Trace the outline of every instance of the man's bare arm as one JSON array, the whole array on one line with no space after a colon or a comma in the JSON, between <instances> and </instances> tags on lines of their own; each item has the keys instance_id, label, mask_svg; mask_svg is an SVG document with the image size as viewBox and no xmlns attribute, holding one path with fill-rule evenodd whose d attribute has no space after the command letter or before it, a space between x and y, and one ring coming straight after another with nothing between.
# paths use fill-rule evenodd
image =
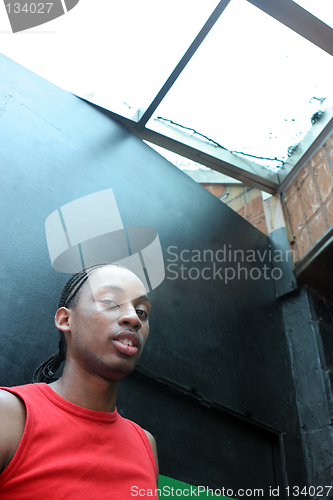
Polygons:
<instances>
[{"instance_id":1,"label":"man's bare arm","mask_svg":"<svg viewBox=\"0 0 333 500\"><path fill-rule=\"evenodd\" d=\"M0 431L0 472L2 472L12 459L20 443L24 430L26 419L26 410L23 401L18 397L4 390L0 390L0 420L1 424Z\"/></svg>"},{"instance_id":2,"label":"man's bare arm","mask_svg":"<svg viewBox=\"0 0 333 500\"><path fill-rule=\"evenodd\" d=\"M159 467L157 450L157 446L156 441L152 434L149 431L145 430L144 431L148 438L152 448L156 462L157 468L157 484L158 486L159 471Z\"/></svg>"}]
</instances>

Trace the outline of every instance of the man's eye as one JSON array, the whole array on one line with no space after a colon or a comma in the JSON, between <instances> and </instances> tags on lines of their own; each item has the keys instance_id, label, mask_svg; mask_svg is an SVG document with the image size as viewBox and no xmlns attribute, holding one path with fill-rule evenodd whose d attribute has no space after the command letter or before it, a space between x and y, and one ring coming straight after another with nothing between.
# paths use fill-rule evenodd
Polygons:
<instances>
[{"instance_id":1,"label":"man's eye","mask_svg":"<svg viewBox=\"0 0 333 500\"><path fill-rule=\"evenodd\" d=\"M109 299L105 299L101 300L101 302L102 303L108 307L109 308L119 308L120 306L115 302Z\"/></svg>"},{"instance_id":2,"label":"man's eye","mask_svg":"<svg viewBox=\"0 0 333 500\"><path fill-rule=\"evenodd\" d=\"M137 309L136 312L139 317L143 319L147 319L148 317L148 313L146 311L139 309Z\"/></svg>"}]
</instances>

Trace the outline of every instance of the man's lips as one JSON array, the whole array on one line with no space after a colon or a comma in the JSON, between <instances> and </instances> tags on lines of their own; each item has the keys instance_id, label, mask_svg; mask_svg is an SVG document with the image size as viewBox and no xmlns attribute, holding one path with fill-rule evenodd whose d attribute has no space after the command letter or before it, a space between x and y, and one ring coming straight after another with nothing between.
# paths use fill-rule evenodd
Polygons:
<instances>
[{"instance_id":1,"label":"man's lips","mask_svg":"<svg viewBox=\"0 0 333 500\"><path fill-rule=\"evenodd\" d=\"M128 330L126 330L119 333L112 337L112 340L117 350L123 354L127 355L132 356L137 353L138 350L141 346L141 340L140 336L136 333Z\"/></svg>"}]
</instances>

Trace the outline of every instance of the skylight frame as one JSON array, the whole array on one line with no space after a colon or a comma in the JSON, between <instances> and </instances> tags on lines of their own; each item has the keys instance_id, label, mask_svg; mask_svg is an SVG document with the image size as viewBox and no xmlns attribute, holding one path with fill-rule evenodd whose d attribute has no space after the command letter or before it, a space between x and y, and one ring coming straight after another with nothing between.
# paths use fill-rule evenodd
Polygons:
<instances>
[{"instance_id":1,"label":"skylight frame","mask_svg":"<svg viewBox=\"0 0 333 500\"><path fill-rule=\"evenodd\" d=\"M309 151L314 149L313 142L318 143L324 135L333 131L333 105L328 106L323 115L299 144L297 149L285 163L277 175L255 163L222 149L217 150L210 142L203 142L201 138L190 136L181 131L155 123L151 130L146 128L146 124L207 35L226 7L233 0L221 0L216 8L178 64L149 106L145 109L136 110L126 117L114 112L109 111L112 117L120 121L142 139L170 150L229 176L241 181L250 186L255 187L272 194L280 190L281 183L285 184L297 164L305 157ZM247 0L247 1L333 56L333 29L291 0Z\"/></svg>"}]
</instances>

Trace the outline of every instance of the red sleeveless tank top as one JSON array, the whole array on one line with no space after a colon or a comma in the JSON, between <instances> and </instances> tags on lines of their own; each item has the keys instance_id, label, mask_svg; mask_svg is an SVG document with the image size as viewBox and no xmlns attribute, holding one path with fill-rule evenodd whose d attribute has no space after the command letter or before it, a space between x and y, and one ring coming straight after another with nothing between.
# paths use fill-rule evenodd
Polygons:
<instances>
[{"instance_id":1,"label":"red sleeveless tank top","mask_svg":"<svg viewBox=\"0 0 333 500\"><path fill-rule=\"evenodd\" d=\"M130 500L138 490L148 492L147 496L156 498L156 462L148 439L144 431L136 424L120 416L117 411L110 413L85 409L69 402L58 395L47 384L40 383L3 389L19 396L25 402L27 417L24 433L19 446L12 460L0 475L0 500Z\"/></svg>"}]
</instances>

